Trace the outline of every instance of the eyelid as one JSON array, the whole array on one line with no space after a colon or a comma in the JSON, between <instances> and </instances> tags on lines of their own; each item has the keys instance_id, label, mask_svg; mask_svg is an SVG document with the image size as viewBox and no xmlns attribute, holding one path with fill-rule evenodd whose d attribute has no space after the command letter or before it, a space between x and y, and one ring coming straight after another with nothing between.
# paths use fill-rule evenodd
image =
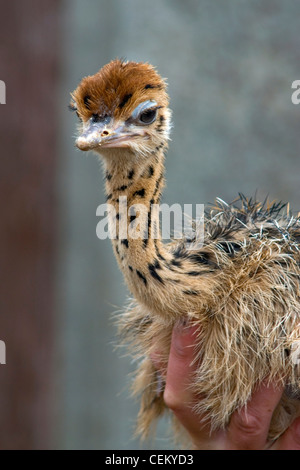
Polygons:
<instances>
[{"instance_id":1,"label":"eyelid","mask_svg":"<svg viewBox=\"0 0 300 470\"><path fill-rule=\"evenodd\" d=\"M130 122L132 119L133 121L137 119L141 113L142 114L144 112L155 108L158 109L157 102L153 100L148 100L138 105L133 112L130 118Z\"/></svg>"}]
</instances>

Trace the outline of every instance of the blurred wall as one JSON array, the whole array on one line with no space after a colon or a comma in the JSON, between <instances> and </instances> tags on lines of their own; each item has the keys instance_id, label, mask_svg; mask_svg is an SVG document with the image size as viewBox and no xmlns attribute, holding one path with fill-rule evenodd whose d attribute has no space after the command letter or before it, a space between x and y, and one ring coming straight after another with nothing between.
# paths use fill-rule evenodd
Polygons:
<instances>
[{"instance_id":1,"label":"blurred wall","mask_svg":"<svg viewBox=\"0 0 300 470\"><path fill-rule=\"evenodd\" d=\"M56 171L58 124L56 119L60 58L58 51L60 32L60 0L44 0L40 2L29 0L25 2L0 2L0 76L6 85L6 105L0 105L0 140L1 144L0 201L0 339L6 343L6 365L0 366L0 449L34 449L47 447L50 442L50 427L53 402L51 396L53 377L54 274L57 226L56 215L56 188L55 179Z\"/></svg>"},{"instance_id":2,"label":"blurred wall","mask_svg":"<svg viewBox=\"0 0 300 470\"><path fill-rule=\"evenodd\" d=\"M121 311L128 295L108 241L99 241L96 236L96 207L104 201L101 168L95 156L82 154L73 147L77 118L68 112L69 95L84 75L95 73L102 65L116 57L150 62L168 79L174 126L167 162L167 185L163 202L176 203L207 203L217 196L230 201L240 192L289 201L296 210L300 209L299 186L299 127L300 107L291 103L291 83L300 78L299 7L293 0L232 0L228 2L212 2L208 0L63 0L34 0L1 2L0 80L7 81L7 105L0 105L1 171L1 306L0 339L7 342L7 366L0 366L0 448L120 449L141 448L141 444L132 438L137 406L129 397L130 373L135 368L120 350L115 350L115 329L111 314ZM170 447L164 422L155 440L142 445L158 449ZM49 439L50 416L53 433Z\"/></svg>"}]
</instances>

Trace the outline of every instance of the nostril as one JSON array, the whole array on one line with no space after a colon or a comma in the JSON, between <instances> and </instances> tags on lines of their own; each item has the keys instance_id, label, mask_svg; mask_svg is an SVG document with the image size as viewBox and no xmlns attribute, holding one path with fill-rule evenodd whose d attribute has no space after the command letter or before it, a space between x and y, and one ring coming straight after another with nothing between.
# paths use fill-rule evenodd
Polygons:
<instances>
[{"instance_id":1,"label":"nostril","mask_svg":"<svg viewBox=\"0 0 300 470\"><path fill-rule=\"evenodd\" d=\"M101 136L105 136L109 135L109 132L106 130L104 130L101 134Z\"/></svg>"}]
</instances>

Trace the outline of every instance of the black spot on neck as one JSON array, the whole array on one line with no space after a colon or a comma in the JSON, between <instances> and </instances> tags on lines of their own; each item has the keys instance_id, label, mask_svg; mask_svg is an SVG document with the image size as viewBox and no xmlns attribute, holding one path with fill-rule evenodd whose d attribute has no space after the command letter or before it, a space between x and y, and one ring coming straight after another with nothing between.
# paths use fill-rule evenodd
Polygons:
<instances>
[{"instance_id":1,"label":"black spot on neck","mask_svg":"<svg viewBox=\"0 0 300 470\"><path fill-rule=\"evenodd\" d=\"M136 270L136 272L139 278L144 282L145 286L147 286L147 280L145 276L138 270Z\"/></svg>"},{"instance_id":2,"label":"black spot on neck","mask_svg":"<svg viewBox=\"0 0 300 470\"><path fill-rule=\"evenodd\" d=\"M128 187L128 185L122 185L121 187L117 188L116 192L117 191L123 191L127 189Z\"/></svg>"},{"instance_id":3,"label":"black spot on neck","mask_svg":"<svg viewBox=\"0 0 300 470\"><path fill-rule=\"evenodd\" d=\"M177 267L181 267L182 264L181 261L177 260L178 259L173 259L171 262L172 265Z\"/></svg>"},{"instance_id":4,"label":"black spot on neck","mask_svg":"<svg viewBox=\"0 0 300 470\"><path fill-rule=\"evenodd\" d=\"M152 218L151 209L148 213L148 235L150 234L150 230L152 221Z\"/></svg>"},{"instance_id":5,"label":"black spot on neck","mask_svg":"<svg viewBox=\"0 0 300 470\"><path fill-rule=\"evenodd\" d=\"M156 196L159 190L160 185L164 177L164 173L161 173L161 174L157 181L156 182L156 186L154 191L153 196Z\"/></svg>"},{"instance_id":6,"label":"black spot on neck","mask_svg":"<svg viewBox=\"0 0 300 470\"><path fill-rule=\"evenodd\" d=\"M134 192L133 196L145 197L145 189L143 188L139 190Z\"/></svg>"},{"instance_id":7,"label":"black spot on neck","mask_svg":"<svg viewBox=\"0 0 300 470\"><path fill-rule=\"evenodd\" d=\"M161 261L166 261L165 257L159 252L159 249L157 245L157 239L155 239L154 242L155 246L155 250L158 257Z\"/></svg>"},{"instance_id":8,"label":"black spot on neck","mask_svg":"<svg viewBox=\"0 0 300 470\"><path fill-rule=\"evenodd\" d=\"M183 245L180 245L176 247L176 249L173 254L175 258L186 258L187 256L187 254L185 249Z\"/></svg>"},{"instance_id":9,"label":"black spot on neck","mask_svg":"<svg viewBox=\"0 0 300 470\"><path fill-rule=\"evenodd\" d=\"M149 264L148 267L150 273L153 278L158 281L162 284L164 284L164 282L160 275L157 273L157 269L156 264Z\"/></svg>"},{"instance_id":10,"label":"black spot on neck","mask_svg":"<svg viewBox=\"0 0 300 470\"><path fill-rule=\"evenodd\" d=\"M131 179L129 180L133 179L135 172L136 171L132 170L128 173L128 179Z\"/></svg>"},{"instance_id":11,"label":"black spot on neck","mask_svg":"<svg viewBox=\"0 0 300 470\"><path fill-rule=\"evenodd\" d=\"M152 165L150 167L149 165L148 174L148 178L151 178L154 174L154 169Z\"/></svg>"},{"instance_id":12,"label":"black spot on neck","mask_svg":"<svg viewBox=\"0 0 300 470\"><path fill-rule=\"evenodd\" d=\"M153 264L156 270L157 269L162 269L161 265L157 259L156 258Z\"/></svg>"}]
</instances>

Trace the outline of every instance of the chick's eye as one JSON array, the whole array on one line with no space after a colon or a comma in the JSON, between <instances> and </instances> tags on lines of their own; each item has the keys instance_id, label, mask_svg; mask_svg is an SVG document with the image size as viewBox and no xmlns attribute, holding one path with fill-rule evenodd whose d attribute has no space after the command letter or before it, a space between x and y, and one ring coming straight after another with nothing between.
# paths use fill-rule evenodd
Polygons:
<instances>
[{"instance_id":1,"label":"chick's eye","mask_svg":"<svg viewBox=\"0 0 300 470\"><path fill-rule=\"evenodd\" d=\"M144 124L150 124L154 122L156 118L157 114L157 109L149 109L149 110L142 112L139 117L140 122Z\"/></svg>"}]
</instances>

